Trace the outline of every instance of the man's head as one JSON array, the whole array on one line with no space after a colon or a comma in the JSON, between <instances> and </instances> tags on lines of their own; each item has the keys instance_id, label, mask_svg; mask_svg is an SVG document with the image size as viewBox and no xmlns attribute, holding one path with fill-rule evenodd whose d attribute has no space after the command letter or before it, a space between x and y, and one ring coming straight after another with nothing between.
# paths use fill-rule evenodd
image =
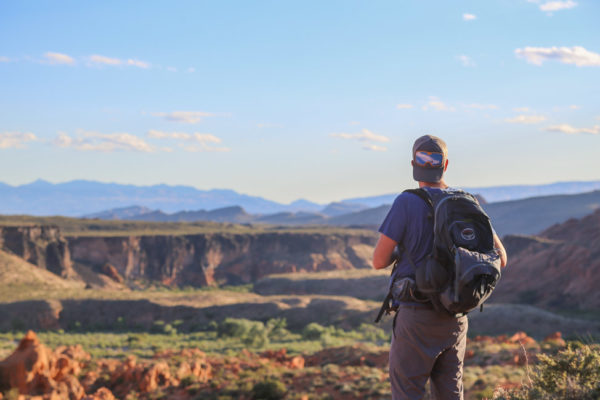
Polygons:
<instances>
[{"instance_id":1,"label":"man's head","mask_svg":"<svg viewBox=\"0 0 600 400\"><path fill-rule=\"evenodd\" d=\"M441 139L435 136L429 135L424 135L416 140L413 146L412 152L413 158L411 162L413 169L413 179L420 182L436 183L440 182L448 164L446 143Z\"/></svg>"}]
</instances>

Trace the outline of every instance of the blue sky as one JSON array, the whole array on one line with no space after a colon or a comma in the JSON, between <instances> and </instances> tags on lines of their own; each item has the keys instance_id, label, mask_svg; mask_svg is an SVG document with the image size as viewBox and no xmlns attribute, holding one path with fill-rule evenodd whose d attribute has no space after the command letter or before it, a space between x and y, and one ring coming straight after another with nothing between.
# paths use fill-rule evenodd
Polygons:
<instances>
[{"instance_id":1,"label":"blue sky","mask_svg":"<svg viewBox=\"0 0 600 400\"><path fill-rule=\"evenodd\" d=\"M319 202L400 191L414 185L409 164L413 139L430 132L448 142L450 164L446 180L454 186L486 186L600 179L600 2L592 0L345 1L206 1L0 2L0 181L19 185L40 178L55 182L83 179L136 184L187 184L201 189L226 188L287 203L300 197Z\"/></svg>"}]
</instances>

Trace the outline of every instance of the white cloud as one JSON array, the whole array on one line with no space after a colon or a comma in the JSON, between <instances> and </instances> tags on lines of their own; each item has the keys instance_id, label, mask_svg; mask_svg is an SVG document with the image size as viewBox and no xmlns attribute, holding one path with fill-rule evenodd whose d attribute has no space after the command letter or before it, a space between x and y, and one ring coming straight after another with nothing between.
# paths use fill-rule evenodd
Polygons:
<instances>
[{"instance_id":1,"label":"white cloud","mask_svg":"<svg viewBox=\"0 0 600 400\"><path fill-rule=\"evenodd\" d=\"M540 10L547 12L560 11L558 10L570 9L575 7L579 4L577 2L570 0L566 0L568 1L549 1L545 3L539 5Z\"/></svg>"},{"instance_id":2,"label":"white cloud","mask_svg":"<svg viewBox=\"0 0 600 400\"><path fill-rule=\"evenodd\" d=\"M187 70L188 73L193 73L197 70L193 67L189 67Z\"/></svg>"},{"instance_id":3,"label":"white cloud","mask_svg":"<svg viewBox=\"0 0 600 400\"><path fill-rule=\"evenodd\" d=\"M25 143L39 140L34 134L30 132L4 132L0 134L0 149L17 148L26 148Z\"/></svg>"},{"instance_id":4,"label":"white cloud","mask_svg":"<svg viewBox=\"0 0 600 400\"><path fill-rule=\"evenodd\" d=\"M574 105L569 105L569 109L575 109L573 110L579 109L582 107L578 105L576 105L572 104Z\"/></svg>"},{"instance_id":5,"label":"white cloud","mask_svg":"<svg viewBox=\"0 0 600 400\"><path fill-rule=\"evenodd\" d=\"M567 64L574 64L579 67L584 66L600 66L600 54L589 51L580 46L576 46L572 47L552 47L548 48L538 47L531 47L519 48L515 50L516 57L525 58L527 62L536 65L541 65L547 61L558 61Z\"/></svg>"},{"instance_id":6,"label":"white cloud","mask_svg":"<svg viewBox=\"0 0 600 400\"><path fill-rule=\"evenodd\" d=\"M74 65L75 63L75 59L70 56L66 54L59 53L53 52L46 52L44 55L44 60L50 64L57 65L61 64L68 65Z\"/></svg>"},{"instance_id":7,"label":"white cloud","mask_svg":"<svg viewBox=\"0 0 600 400\"><path fill-rule=\"evenodd\" d=\"M186 140L190 140L192 137L192 135L188 133L180 132L167 132L155 130L149 130L147 134L148 137L158 139L165 139Z\"/></svg>"},{"instance_id":8,"label":"white cloud","mask_svg":"<svg viewBox=\"0 0 600 400\"><path fill-rule=\"evenodd\" d=\"M536 115L519 115L512 118L508 118L504 121L510 123L529 124L535 124L540 123L546 120L546 116Z\"/></svg>"},{"instance_id":9,"label":"white cloud","mask_svg":"<svg viewBox=\"0 0 600 400\"><path fill-rule=\"evenodd\" d=\"M396 108L399 109L409 109L413 108L413 105L411 104L397 104Z\"/></svg>"},{"instance_id":10,"label":"white cloud","mask_svg":"<svg viewBox=\"0 0 600 400\"><path fill-rule=\"evenodd\" d=\"M123 60L116 58L109 57L95 54L88 57L87 56L88 64L98 66L120 66L124 65L128 66L132 66L144 69L150 68L150 63L143 61L135 59L131 59Z\"/></svg>"},{"instance_id":11,"label":"white cloud","mask_svg":"<svg viewBox=\"0 0 600 400\"><path fill-rule=\"evenodd\" d=\"M484 110L494 110L499 108L499 107L493 104L485 104L471 103L473 104L468 104L464 105L464 107L473 109Z\"/></svg>"},{"instance_id":12,"label":"white cloud","mask_svg":"<svg viewBox=\"0 0 600 400\"><path fill-rule=\"evenodd\" d=\"M166 71L173 72L178 72L177 68L170 66L166 68L168 70Z\"/></svg>"},{"instance_id":13,"label":"white cloud","mask_svg":"<svg viewBox=\"0 0 600 400\"><path fill-rule=\"evenodd\" d=\"M12 61L9 57L1 56L0 57L0 63L7 63Z\"/></svg>"},{"instance_id":14,"label":"white cloud","mask_svg":"<svg viewBox=\"0 0 600 400\"><path fill-rule=\"evenodd\" d=\"M139 68L146 69L150 68L150 64L147 62L135 59L128 59L126 63L128 64L126 65L134 66Z\"/></svg>"},{"instance_id":15,"label":"white cloud","mask_svg":"<svg viewBox=\"0 0 600 400\"><path fill-rule=\"evenodd\" d=\"M112 58L100 55L92 55L88 57L88 59L92 64L101 65L117 66L122 65L123 62L119 59L115 58Z\"/></svg>"},{"instance_id":16,"label":"white cloud","mask_svg":"<svg viewBox=\"0 0 600 400\"><path fill-rule=\"evenodd\" d=\"M600 125L595 125L591 128L577 128L572 126L568 124L560 124L546 127L544 130L554 132L559 132L571 135L581 133L586 133L596 135L600 135Z\"/></svg>"},{"instance_id":17,"label":"white cloud","mask_svg":"<svg viewBox=\"0 0 600 400\"><path fill-rule=\"evenodd\" d=\"M162 117L169 121L186 123L193 124L200 122L203 118L207 117L216 116L216 114L214 113L198 111L172 111L174 112L167 113L163 112L151 113L153 116Z\"/></svg>"},{"instance_id":18,"label":"white cloud","mask_svg":"<svg viewBox=\"0 0 600 400\"><path fill-rule=\"evenodd\" d=\"M426 111L430 108L431 108L437 111L455 111L455 108L447 105L438 98L434 96L430 96L429 101L427 104L422 107L422 109Z\"/></svg>"},{"instance_id":19,"label":"white cloud","mask_svg":"<svg viewBox=\"0 0 600 400\"><path fill-rule=\"evenodd\" d=\"M385 147L373 144L365 144L364 146L363 144L363 149L373 151L387 151L387 147L386 149Z\"/></svg>"},{"instance_id":20,"label":"white cloud","mask_svg":"<svg viewBox=\"0 0 600 400\"><path fill-rule=\"evenodd\" d=\"M476 65L472 59L469 56L465 55L458 55L460 56L456 56L456 59L461 62L461 64L465 67L475 67Z\"/></svg>"},{"instance_id":21,"label":"white cloud","mask_svg":"<svg viewBox=\"0 0 600 400\"><path fill-rule=\"evenodd\" d=\"M462 17L464 21L468 21L475 20L477 18L476 15L468 13L463 13Z\"/></svg>"},{"instance_id":22,"label":"white cloud","mask_svg":"<svg viewBox=\"0 0 600 400\"><path fill-rule=\"evenodd\" d=\"M367 129L363 129L360 133L351 134L347 133L332 133L330 136L339 138L347 140L372 141L377 142L389 142L390 140L388 137L381 135L376 134Z\"/></svg>"},{"instance_id":23,"label":"white cloud","mask_svg":"<svg viewBox=\"0 0 600 400\"><path fill-rule=\"evenodd\" d=\"M183 141L188 143L180 143L179 147L188 152L226 152L231 150L225 147L213 147L209 144L218 144L222 142L220 138L214 135L206 133L198 133L198 132L191 134L183 132L166 132L155 130L150 130L147 135L148 137L158 139L170 139Z\"/></svg>"},{"instance_id":24,"label":"white cloud","mask_svg":"<svg viewBox=\"0 0 600 400\"><path fill-rule=\"evenodd\" d=\"M518 112L529 112L530 110L530 108L528 107L520 107L516 108L513 108L513 111Z\"/></svg>"},{"instance_id":25,"label":"white cloud","mask_svg":"<svg viewBox=\"0 0 600 400\"><path fill-rule=\"evenodd\" d=\"M58 137L54 140L54 144L59 147L67 148L71 148L82 151L95 151L106 152L119 151L154 152L155 148L139 137L128 133L116 133L106 134L95 132L83 131L79 131L76 138L71 137L64 132L60 132Z\"/></svg>"}]
</instances>

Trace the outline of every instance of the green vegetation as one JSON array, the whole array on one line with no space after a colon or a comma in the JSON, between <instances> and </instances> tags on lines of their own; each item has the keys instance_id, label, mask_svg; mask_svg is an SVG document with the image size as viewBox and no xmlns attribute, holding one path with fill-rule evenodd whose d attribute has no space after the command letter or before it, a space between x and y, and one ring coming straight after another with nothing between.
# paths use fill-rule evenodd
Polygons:
<instances>
[{"instance_id":1,"label":"green vegetation","mask_svg":"<svg viewBox=\"0 0 600 400\"><path fill-rule=\"evenodd\" d=\"M283 227L258 224L240 224L209 222L205 221L199 222L155 222L87 219L56 216L40 217L25 215L0 215L0 226L54 225L59 227L63 235L68 236L133 236L211 234L218 233L241 234L272 233L326 233L335 234L363 233L372 234L372 232L367 230L321 226Z\"/></svg>"},{"instance_id":2,"label":"green vegetation","mask_svg":"<svg viewBox=\"0 0 600 400\"><path fill-rule=\"evenodd\" d=\"M549 400L554 399L577 400L592 400L600 398L600 345L589 345L578 342L570 342L568 347L554 356L543 354L538 355L539 361L527 383L520 388L510 391L498 390L493 397L497 400Z\"/></svg>"}]
</instances>

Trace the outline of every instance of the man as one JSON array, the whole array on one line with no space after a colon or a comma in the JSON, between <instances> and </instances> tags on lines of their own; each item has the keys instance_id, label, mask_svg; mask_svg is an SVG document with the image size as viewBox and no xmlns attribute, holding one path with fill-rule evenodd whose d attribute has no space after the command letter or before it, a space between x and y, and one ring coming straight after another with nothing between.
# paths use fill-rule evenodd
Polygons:
<instances>
[{"instance_id":1,"label":"man","mask_svg":"<svg viewBox=\"0 0 600 400\"><path fill-rule=\"evenodd\" d=\"M392 341L389 358L392 400L420 399L424 396L426 381L431 378L433 393L436 399L463 399L462 375L468 325L468 321L465 315L457 317L434 311L432 304L413 301L401 301L394 319ZM415 272L409 259L418 267L432 250L433 238L433 223L427 216L429 212L428 205L414 193L403 193L398 196L380 228L380 236L373 255L373 268L380 269L387 267L395 260L394 250L399 244L409 256L402 256L396 268L398 278L410 277L414 278ZM443 178L448 166L446 142L437 137L426 134L415 141L412 151L413 179L419 182L419 187L432 192L449 189ZM498 236L494 233L494 245L501 259L501 266L505 267L507 260L506 252Z\"/></svg>"}]
</instances>

